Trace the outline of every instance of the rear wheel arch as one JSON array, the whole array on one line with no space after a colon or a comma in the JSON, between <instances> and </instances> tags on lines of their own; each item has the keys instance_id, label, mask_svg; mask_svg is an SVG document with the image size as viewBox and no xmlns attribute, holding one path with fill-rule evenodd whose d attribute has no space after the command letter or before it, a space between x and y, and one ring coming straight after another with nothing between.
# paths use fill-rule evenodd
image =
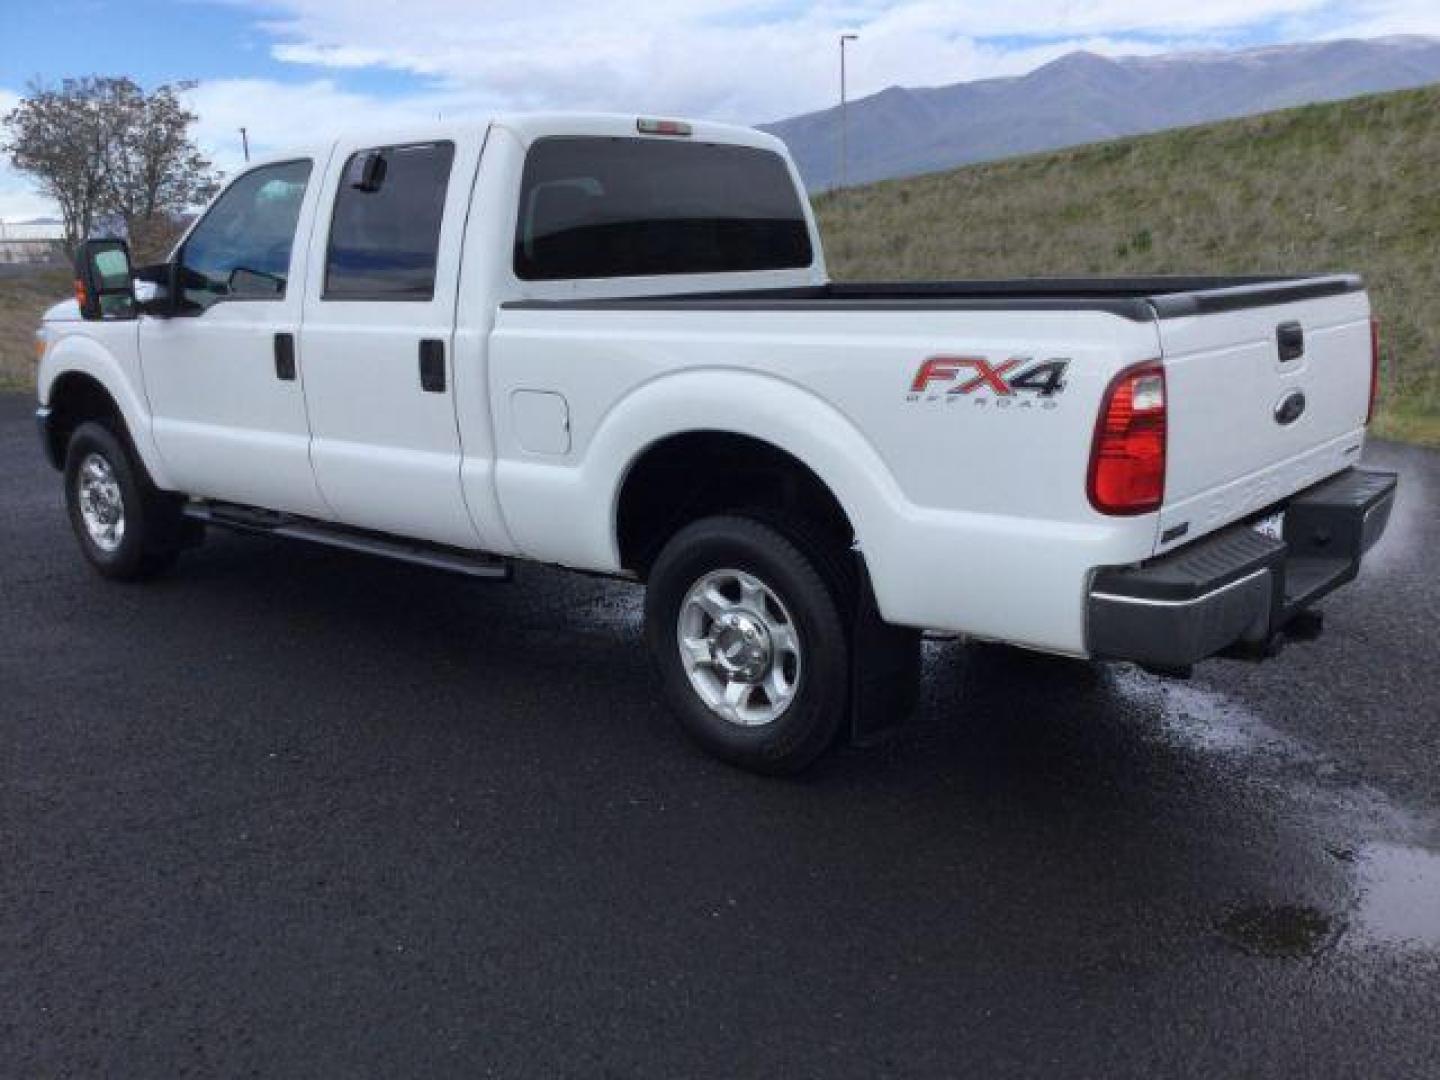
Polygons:
<instances>
[{"instance_id":1,"label":"rear wheel arch","mask_svg":"<svg viewBox=\"0 0 1440 1080\"><path fill-rule=\"evenodd\" d=\"M614 535L621 566L644 577L664 544L689 523L715 514L740 512L770 520L791 532L799 530L841 552L851 547L857 531L854 520L830 485L800 457L768 440L731 431L702 429L674 433L653 441L632 460L619 486L614 509Z\"/></svg>"}]
</instances>

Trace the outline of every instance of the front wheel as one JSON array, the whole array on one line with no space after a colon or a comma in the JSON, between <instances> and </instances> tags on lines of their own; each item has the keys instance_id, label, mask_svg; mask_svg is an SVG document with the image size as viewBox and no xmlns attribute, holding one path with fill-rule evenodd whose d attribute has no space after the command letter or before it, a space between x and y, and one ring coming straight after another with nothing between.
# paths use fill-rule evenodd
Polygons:
<instances>
[{"instance_id":1,"label":"front wheel","mask_svg":"<svg viewBox=\"0 0 1440 1080\"><path fill-rule=\"evenodd\" d=\"M78 426L69 440L64 474L66 502L71 524L87 561L104 576L119 580L135 580L152 576L172 566L182 546L183 524L179 499L154 488L140 463L110 428L97 422L86 422Z\"/></svg>"},{"instance_id":2,"label":"front wheel","mask_svg":"<svg viewBox=\"0 0 1440 1080\"><path fill-rule=\"evenodd\" d=\"M794 773L806 767L833 743L847 712L849 689L848 645L840 586L825 559L803 549L785 533L759 520L738 516L718 516L697 521L678 532L663 548L650 573L646 601L646 634L667 698L687 733L717 757L750 770L769 774Z\"/></svg>"}]
</instances>

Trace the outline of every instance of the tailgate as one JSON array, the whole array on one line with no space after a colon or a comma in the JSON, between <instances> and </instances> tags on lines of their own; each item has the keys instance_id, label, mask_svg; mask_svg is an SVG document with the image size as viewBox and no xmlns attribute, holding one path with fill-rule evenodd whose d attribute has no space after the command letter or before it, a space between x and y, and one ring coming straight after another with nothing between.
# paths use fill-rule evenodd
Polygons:
<instances>
[{"instance_id":1,"label":"tailgate","mask_svg":"<svg viewBox=\"0 0 1440 1080\"><path fill-rule=\"evenodd\" d=\"M1223 302L1172 306L1180 312L1168 314L1164 304L1157 305L1159 334L1167 381L1168 443L1165 505L1161 517L1159 550L1174 547L1269 506L1359 460L1370 395L1372 343L1368 297L1357 288L1329 295L1229 306Z\"/></svg>"}]
</instances>

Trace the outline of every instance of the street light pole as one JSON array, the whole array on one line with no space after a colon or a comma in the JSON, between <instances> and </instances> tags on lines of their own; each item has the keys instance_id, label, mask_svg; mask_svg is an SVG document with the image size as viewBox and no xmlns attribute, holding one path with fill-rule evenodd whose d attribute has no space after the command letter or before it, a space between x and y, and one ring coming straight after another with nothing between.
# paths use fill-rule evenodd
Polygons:
<instances>
[{"instance_id":1,"label":"street light pole","mask_svg":"<svg viewBox=\"0 0 1440 1080\"><path fill-rule=\"evenodd\" d=\"M238 130L241 135L244 160L248 163L250 159L247 128L241 126Z\"/></svg>"},{"instance_id":2,"label":"street light pole","mask_svg":"<svg viewBox=\"0 0 1440 1080\"><path fill-rule=\"evenodd\" d=\"M846 81L846 44L858 40L858 34L846 33L839 37L840 64L840 190L843 192L847 186L848 154L848 111Z\"/></svg>"}]
</instances>

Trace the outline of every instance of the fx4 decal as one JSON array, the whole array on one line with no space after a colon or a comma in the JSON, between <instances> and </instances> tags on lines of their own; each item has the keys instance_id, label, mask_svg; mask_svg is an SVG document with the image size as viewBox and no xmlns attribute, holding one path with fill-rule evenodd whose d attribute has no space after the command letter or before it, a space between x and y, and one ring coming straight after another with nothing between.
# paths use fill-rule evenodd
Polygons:
<instances>
[{"instance_id":1,"label":"fx4 decal","mask_svg":"<svg viewBox=\"0 0 1440 1080\"><path fill-rule=\"evenodd\" d=\"M1059 358L1036 361L1034 357L1014 357L993 363L985 357L953 356L935 356L925 360L913 376L906 401L943 401L952 404L963 399L981 405L1054 408L1059 404L1055 399L1065 390L1065 374L1071 360Z\"/></svg>"}]
</instances>

